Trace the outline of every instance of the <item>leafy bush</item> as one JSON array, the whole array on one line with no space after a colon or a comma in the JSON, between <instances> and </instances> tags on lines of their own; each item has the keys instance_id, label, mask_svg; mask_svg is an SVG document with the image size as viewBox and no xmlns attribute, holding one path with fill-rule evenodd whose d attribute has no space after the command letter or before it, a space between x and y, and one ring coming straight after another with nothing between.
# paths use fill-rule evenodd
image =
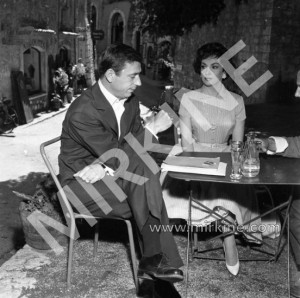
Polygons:
<instances>
[{"instance_id":1,"label":"leafy bush","mask_svg":"<svg viewBox=\"0 0 300 298\"><path fill-rule=\"evenodd\" d=\"M37 210L57 220L63 221L64 217L57 195L57 191L58 191L54 182L50 175L48 175L47 178L37 185L35 193L31 195L26 194L15 191L13 191L14 194L22 198L24 203L23 206L25 207L22 209L28 212L31 213Z\"/></svg>"},{"instance_id":2,"label":"leafy bush","mask_svg":"<svg viewBox=\"0 0 300 298\"><path fill-rule=\"evenodd\" d=\"M200 27L207 23L216 23L219 15L225 7L225 0L215 0L211 1L203 0L146 0L131 0L134 8L134 24L142 24L150 33L154 33L160 36L169 35L174 36L178 35L180 36L187 32L191 31L192 27L197 24Z\"/></svg>"}]
</instances>

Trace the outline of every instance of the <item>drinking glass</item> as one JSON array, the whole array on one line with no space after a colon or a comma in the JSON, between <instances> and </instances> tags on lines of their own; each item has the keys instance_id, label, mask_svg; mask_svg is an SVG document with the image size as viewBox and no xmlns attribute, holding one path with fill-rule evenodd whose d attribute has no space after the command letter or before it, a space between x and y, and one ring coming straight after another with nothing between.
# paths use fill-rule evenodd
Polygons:
<instances>
[{"instance_id":1,"label":"drinking glass","mask_svg":"<svg viewBox=\"0 0 300 298\"><path fill-rule=\"evenodd\" d=\"M233 180L238 180L242 178L242 174L241 171L244 154L243 146L243 142L239 141L235 141L231 142L231 149L232 167L232 171L230 175L230 178Z\"/></svg>"},{"instance_id":2,"label":"drinking glass","mask_svg":"<svg viewBox=\"0 0 300 298\"><path fill-rule=\"evenodd\" d=\"M250 132L246 135L247 139L245 143L245 149L244 158L242 166L242 172L243 176L248 177L254 177L258 175L260 170L259 148L259 143L260 142L256 141L257 133L255 132Z\"/></svg>"}]
</instances>

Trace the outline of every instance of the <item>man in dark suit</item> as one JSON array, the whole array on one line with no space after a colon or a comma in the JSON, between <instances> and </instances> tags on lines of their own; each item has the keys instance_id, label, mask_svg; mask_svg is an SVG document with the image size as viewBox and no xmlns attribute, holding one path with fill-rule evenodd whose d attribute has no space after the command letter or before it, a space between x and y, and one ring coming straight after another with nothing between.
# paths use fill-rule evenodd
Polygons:
<instances>
[{"instance_id":1,"label":"man in dark suit","mask_svg":"<svg viewBox=\"0 0 300 298\"><path fill-rule=\"evenodd\" d=\"M65 190L69 190L70 195L76 195L80 203L74 206L80 213L87 209L93 216L126 217L133 216L141 236L143 247L143 254L139 264L139 275L148 275L152 277L173 283L183 279L183 272L178 268L183 265L171 232L152 228L162 225L168 225L168 218L162 196L158 168L145 150L140 150L144 143L145 129L142 124L140 116L139 102L133 93L136 88L141 85L140 77L141 69L141 56L133 49L126 45L121 44L108 47L102 55L99 67L100 80L77 98L69 108L64 121L61 137L61 152L59 159L61 182L63 186L68 186ZM149 121L146 126L154 135L170 127L171 121L166 112L162 111ZM108 169L113 170L112 177L106 173Z\"/></svg>"},{"instance_id":2,"label":"man in dark suit","mask_svg":"<svg viewBox=\"0 0 300 298\"><path fill-rule=\"evenodd\" d=\"M290 242L293 253L295 258L297 269L297 274L295 278L295 282L290 288L290 294L294 297L300 298L300 191L299 186L295 188L294 198L291 205L290 212ZM280 154L285 157L300 158L300 136L295 137L271 137L267 139L258 139L261 143L261 149L265 152L272 154Z\"/></svg>"}]
</instances>

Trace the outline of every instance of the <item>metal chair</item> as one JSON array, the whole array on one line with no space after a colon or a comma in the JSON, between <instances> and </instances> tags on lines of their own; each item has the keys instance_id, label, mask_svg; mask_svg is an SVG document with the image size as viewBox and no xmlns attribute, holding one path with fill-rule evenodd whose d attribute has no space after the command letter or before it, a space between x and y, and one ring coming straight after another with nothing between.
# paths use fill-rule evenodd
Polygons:
<instances>
[{"instance_id":1,"label":"metal chair","mask_svg":"<svg viewBox=\"0 0 300 298\"><path fill-rule=\"evenodd\" d=\"M58 178L58 156L60 148L60 136L45 142L40 145L40 152L45 163L58 189L58 191L65 206L61 207L66 210L65 215L69 221L70 234L69 243L68 257L67 268L67 287L69 287L71 283L72 264L73 256L73 247L76 228L76 219L97 219L97 224L95 225L94 246L93 254L95 258L97 251L98 242L99 234L99 220L102 218L97 218L89 216L82 214L75 213L72 208L64 190L61 185ZM136 291L138 292L138 286L137 267L138 267L136 254L134 241L133 236L133 232L131 223L129 219L117 218L112 218L106 217L105 219L121 220L125 222L127 226L128 233L130 246L130 252L132 264L134 282L136 287Z\"/></svg>"}]
</instances>

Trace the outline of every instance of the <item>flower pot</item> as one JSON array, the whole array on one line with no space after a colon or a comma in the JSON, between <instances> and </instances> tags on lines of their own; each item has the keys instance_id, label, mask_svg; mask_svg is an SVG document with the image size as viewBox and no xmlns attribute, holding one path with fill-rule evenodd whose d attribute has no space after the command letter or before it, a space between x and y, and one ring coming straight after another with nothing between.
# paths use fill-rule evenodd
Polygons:
<instances>
[{"instance_id":1,"label":"flower pot","mask_svg":"<svg viewBox=\"0 0 300 298\"><path fill-rule=\"evenodd\" d=\"M73 89L71 89L69 88L67 92L67 102L70 103L71 103L71 102L73 98Z\"/></svg>"},{"instance_id":2,"label":"flower pot","mask_svg":"<svg viewBox=\"0 0 300 298\"><path fill-rule=\"evenodd\" d=\"M61 105L61 101L58 99L54 99L54 101L53 99L51 103L52 105L52 110L54 111L58 111L60 109Z\"/></svg>"},{"instance_id":3,"label":"flower pot","mask_svg":"<svg viewBox=\"0 0 300 298\"><path fill-rule=\"evenodd\" d=\"M42 236L28 220L27 217L32 213L25 209L25 203L21 202L19 206L19 210L22 224L26 242L28 245L36 249L43 250L50 250L51 248ZM61 246L67 246L68 242L68 237L55 229L49 226L42 223L45 227L50 233L58 242Z\"/></svg>"}]
</instances>

